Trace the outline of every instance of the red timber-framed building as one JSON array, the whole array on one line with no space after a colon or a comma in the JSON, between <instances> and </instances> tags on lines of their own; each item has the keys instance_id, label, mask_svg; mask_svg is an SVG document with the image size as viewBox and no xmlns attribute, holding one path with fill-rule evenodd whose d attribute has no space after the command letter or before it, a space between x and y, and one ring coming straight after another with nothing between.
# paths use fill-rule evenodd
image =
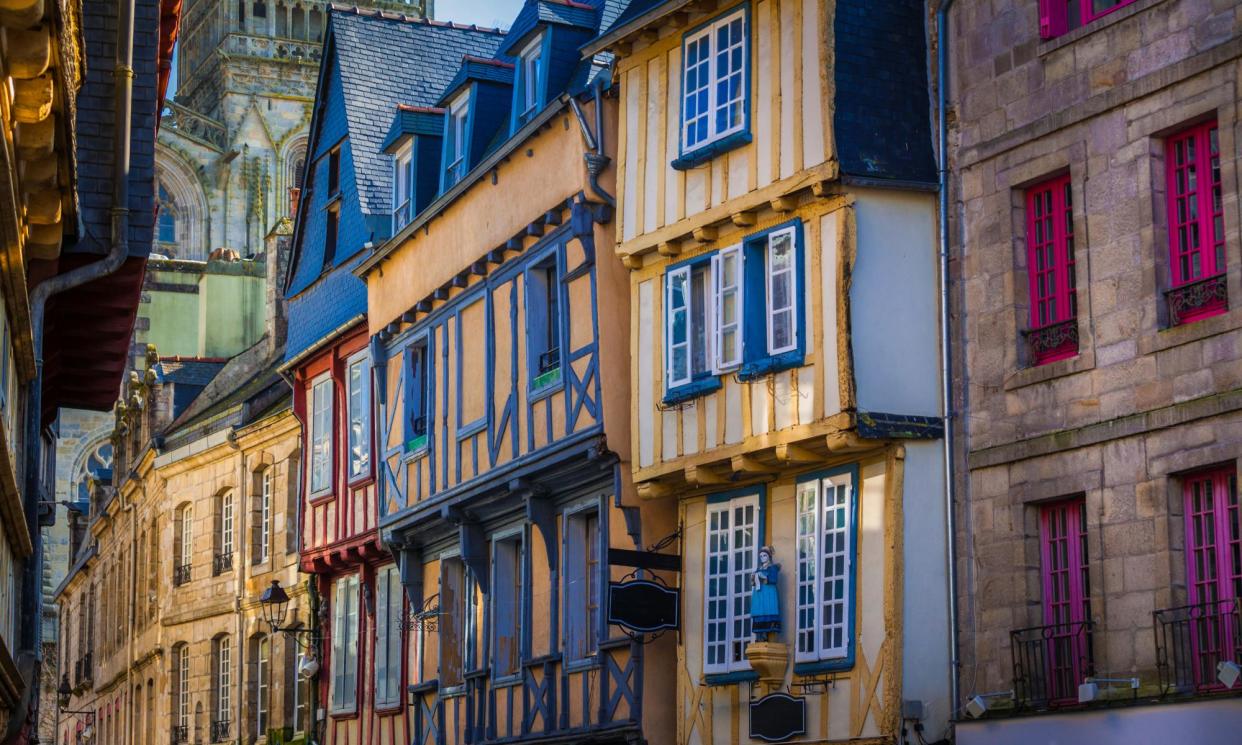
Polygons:
<instances>
[{"instance_id":1,"label":"red timber-framed building","mask_svg":"<svg viewBox=\"0 0 1242 745\"><path fill-rule=\"evenodd\" d=\"M376 106L390 113L400 104L429 106L428 91L440 91L449 81L463 52L490 56L502 38L497 32L399 15L333 8L328 13L305 172L285 289L290 314L284 370L294 389L294 410L302 425L303 460L301 476L301 569L311 574L319 610L312 639L320 662L312 695L318 743L404 743L411 740L404 685L409 650L405 642L408 608L393 558L381 542L378 527L372 411L373 395L365 284L351 272L392 231L392 169L380 146L392 117L375 115ZM403 63L392 67L371 52L379 47ZM389 98L377 101L375 90L385 90Z\"/></svg>"}]
</instances>

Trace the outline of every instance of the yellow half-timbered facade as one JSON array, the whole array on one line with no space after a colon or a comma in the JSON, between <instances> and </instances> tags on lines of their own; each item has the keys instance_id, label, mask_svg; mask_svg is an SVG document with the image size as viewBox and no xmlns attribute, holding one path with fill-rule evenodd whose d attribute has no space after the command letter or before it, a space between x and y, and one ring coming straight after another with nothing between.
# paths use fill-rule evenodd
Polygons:
<instances>
[{"instance_id":1,"label":"yellow half-timbered facade","mask_svg":"<svg viewBox=\"0 0 1242 745\"><path fill-rule=\"evenodd\" d=\"M934 198L921 10L918 3L815 0L753 0L749 2L664 2L624 17L585 49L614 51L619 104L617 253L630 272L631 472L641 499L677 499L681 558L680 632L676 661L676 742L697 745L759 741L897 742L906 718L931 740L940 738L950 717L943 459Z\"/></svg>"}]
</instances>

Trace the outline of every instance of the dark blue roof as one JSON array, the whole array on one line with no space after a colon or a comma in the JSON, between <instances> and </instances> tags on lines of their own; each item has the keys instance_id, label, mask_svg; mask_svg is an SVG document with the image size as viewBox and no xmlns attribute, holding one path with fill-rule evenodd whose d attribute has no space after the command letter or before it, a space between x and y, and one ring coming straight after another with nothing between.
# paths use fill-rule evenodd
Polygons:
<instances>
[{"instance_id":1,"label":"dark blue roof","mask_svg":"<svg viewBox=\"0 0 1242 745\"><path fill-rule=\"evenodd\" d=\"M444 109L429 107L415 107L404 105L398 105L390 127L382 145L383 151L387 153L392 152L392 147L406 135L442 136L444 124Z\"/></svg>"},{"instance_id":2,"label":"dark blue roof","mask_svg":"<svg viewBox=\"0 0 1242 745\"><path fill-rule=\"evenodd\" d=\"M324 64L336 64L341 75L358 187L359 203L364 213L389 212L391 165L380 148L392 120L393 107L398 103L431 107L457 72L462 55L492 57L504 37L500 32L473 27L379 14L362 10L333 7L329 14L328 28L325 34L325 50L330 42L335 55L324 54Z\"/></svg>"},{"instance_id":3,"label":"dark blue roof","mask_svg":"<svg viewBox=\"0 0 1242 745\"><path fill-rule=\"evenodd\" d=\"M352 273L352 269L366 257L366 253L360 252L352 260L330 272L308 289L288 301L288 316L285 361L291 360L323 339L343 324L367 311L367 293L365 283Z\"/></svg>"},{"instance_id":4,"label":"dark blue roof","mask_svg":"<svg viewBox=\"0 0 1242 745\"><path fill-rule=\"evenodd\" d=\"M504 59L489 59L473 56L466 56L462 60L457 73L437 101L438 105L445 106L468 82L475 81L491 82L505 85L512 85L514 77L514 64Z\"/></svg>"},{"instance_id":5,"label":"dark blue roof","mask_svg":"<svg viewBox=\"0 0 1242 745\"><path fill-rule=\"evenodd\" d=\"M463 54L492 57L504 36L495 30L335 6L329 11L308 153L317 154L331 142L319 142L324 118L343 117L348 137L348 156L341 159L342 193L356 198L356 207L343 211L335 267L324 267L324 242L318 234L307 235L306 207L302 208L294 241L286 296L290 298L286 358L292 359L349 320L366 312L366 286L350 271L367 253L359 249L372 233L381 239L387 230L391 196L391 160L382 150L398 103L424 108L433 105L459 68ZM342 107L344 112L325 112L325 107ZM340 95L324 95L333 85Z\"/></svg>"},{"instance_id":6,"label":"dark blue roof","mask_svg":"<svg viewBox=\"0 0 1242 745\"><path fill-rule=\"evenodd\" d=\"M600 35L605 34L632 21L647 12L669 1L670 0L633 0L629 3L621 2L605 1L605 15L600 24Z\"/></svg>"},{"instance_id":7,"label":"dark blue roof","mask_svg":"<svg viewBox=\"0 0 1242 745\"><path fill-rule=\"evenodd\" d=\"M515 47L523 41L531 31L542 25L561 25L581 28L593 31L597 30L597 8L589 4L575 0L534 0L525 4L510 28L505 40L498 51L504 54L513 54L517 51Z\"/></svg>"}]
</instances>

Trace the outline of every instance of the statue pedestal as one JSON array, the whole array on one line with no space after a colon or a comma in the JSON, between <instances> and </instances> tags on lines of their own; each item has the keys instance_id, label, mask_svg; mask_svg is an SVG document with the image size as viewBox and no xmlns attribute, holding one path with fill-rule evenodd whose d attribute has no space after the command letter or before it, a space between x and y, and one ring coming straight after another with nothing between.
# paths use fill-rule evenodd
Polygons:
<instances>
[{"instance_id":1,"label":"statue pedestal","mask_svg":"<svg viewBox=\"0 0 1242 745\"><path fill-rule=\"evenodd\" d=\"M745 655L751 666L758 674L758 693L760 697L768 695L781 689L789 659L789 651L786 643L763 641L749 643L746 648Z\"/></svg>"}]
</instances>

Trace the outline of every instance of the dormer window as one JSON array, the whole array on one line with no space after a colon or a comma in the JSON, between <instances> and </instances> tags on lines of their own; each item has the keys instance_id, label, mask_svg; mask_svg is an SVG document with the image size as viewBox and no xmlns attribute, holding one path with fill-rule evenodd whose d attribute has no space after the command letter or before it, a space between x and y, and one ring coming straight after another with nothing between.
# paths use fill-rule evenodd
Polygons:
<instances>
[{"instance_id":1,"label":"dormer window","mask_svg":"<svg viewBox=\"0 0 1242 745\"><path fill-rule=\"evenodd\" d=\"M413 161L413 148L408 145L394 155L393 192L393 221L392 232L395 233L411 221L413 214L413 198L414 184Z\"/></svg>"},{"instance_id":2,"label":"dormer window","mask_svg":"<svg viewBox=\"0 0 1242 745\"><path fill-rule=\"evenodd\" d=\"M541 34L531 41L521 52L517 84L515 94L517 98L517 113L516 124L520 126L530 120L542 105L541 80L543 38Z\"/></svg>"},{"instance_id":3,"label":"dormer window","mask_svg":"<svg viewBox=\"0 0 1242 745\"><path fill-rule=\"evenodd\" d=\"M330 197L338 194L340 186L340 148L335 148L329 153L328 168L328 193Z\"/></svg>"},{"instance_id":4,"label":"dormer window","mask_svg":"<svg viewBox=\"0 0 1242 745\"><path fill-rule=\"evenodd\" d=\"M446 190L464 177L468 168L467 157L469 146L467 135L467 119L469 111L469 93L463 93L450 106L445 128L444 157L445 167L442 190Z\"/></svg>"}]
</instances>

